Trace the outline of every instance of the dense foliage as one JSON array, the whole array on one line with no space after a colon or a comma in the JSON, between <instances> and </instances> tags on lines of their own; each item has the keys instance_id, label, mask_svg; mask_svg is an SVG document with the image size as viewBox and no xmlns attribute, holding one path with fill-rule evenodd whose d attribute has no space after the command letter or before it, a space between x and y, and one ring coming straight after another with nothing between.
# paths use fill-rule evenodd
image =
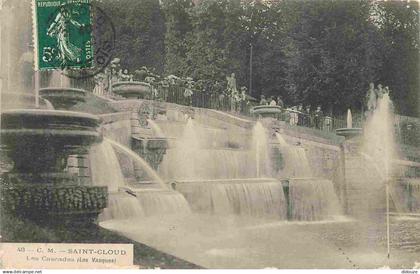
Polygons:
<instances>
[{"instance_id":1,"label":"dense foliage","mask_svg":"<svg viewBox=\"0 0 420 274\"><path fill-rule=\"evenodd\" d=\"M112 19L116 29L117 41L115 56L121 58L121 65L132 72L144 65L159 74L186 77L213 82L226 83L226 76L235 73L238 86L246 86L251 95L259 99L260 94L281 96L287 105L303 104L312 106L321 105L326 113L342 114L349 107L356 111L362 111L369 82L389 86L397 112L418 117L420 108L419 11L419 2L407 0L382 1L370 0L298 0L104 0L96 0Z\"/></svg>"}]
</instances>

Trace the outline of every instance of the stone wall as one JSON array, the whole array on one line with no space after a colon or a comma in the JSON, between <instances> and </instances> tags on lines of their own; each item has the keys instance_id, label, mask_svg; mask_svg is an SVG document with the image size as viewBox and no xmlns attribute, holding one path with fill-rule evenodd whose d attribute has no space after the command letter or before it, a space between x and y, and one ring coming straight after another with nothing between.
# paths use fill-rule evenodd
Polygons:
<instances>
[{"instance_id":1,"label":"stone wall","mask_svg":"<svg viewBox=\"0 0 420 274\"><path fill-rule=\"evenodd\" d=\"M344 138L332 133L309 128L289 125L284 122L268 118L261 121L269 131L271 150L280 154L272 153L273 161L280 169L276 176L281 179L281 163L282 159L280 145L275 137L275 133L280 133L287 143L304 148L314 177L329 179L333 182L336 192L339 196L348 214L357 215L361 212L367 212L367 206L375 210L378 203L374 202L371 206L364 202L370 198L366 196L384 192L376 189L367 192L363 185L367 183L371 185L378 180L371 172L366 172L366 167L359 155L353 153L351 142L345 142ZM113 102L112 106L120 111L136 112L141 114L147 112L148 118L154 118L159 125L173 134L172 138L179 138L188 117L193 117L197 123L209 129L210 135L202 134L200 138L216 139L221 136L234 148L245 149L249 147L252 134L252 129L256 122L253 118L239 116L235 114L208 109L202 109L168 103L143 100L126 100ZM408 165L403 161L399 177L419 178L418 163L420 159L420 152L418 147L404 145L400 145L400 154L403 159L416 162ZM225 142L216 146L226 146ZM371 200L383 199L382 195L376 199ZM159 116L165 117L159 121Z\"/></svg>"},{"instance_id":2,"label":"stone wall","mask_svg":"<svg viewBox=\"0 0 420 274\"><path fill-rule=\"evenodd\" d=\"M104 114L100 116L103 122L102 125L102 129L104 137L114 140L124 145L129 147L131 142L131 122L130 120L131 116L131 112L117 112L119 113Z\"/></svg>"},{"instance_id":3,"label":"stone wall","mask_svg":"<svg viewBox=\"0 0 420 274\"><path fill-rule=\"evenodd\" d=\"M134 111L139 112L141 108L146 108L152 111L151 116L158 116L158 112L165 113L167 121L159 124L161 127L170 126L177 123L185 123L186 116L193 117L196 122L217 130L234 146L245 147L249 146L249 139L251 141L252 129L257 121L224 112L208 109L196 108L169 103L144 100L123 100L113 102L112 106L120 111ZM309 161L312 167L314 176L329 179L333 181L337 189L341 193L340 187L343 183L343 177L340 165L343 160L340 145L343 141L343 138L334 134L313 129L291 126L283 122L272 119L265 119L263 123L265 127L270 129L271 145L275 147L279 145L274 137L274 132L280 132L287 142L293 144L298 144L306 149ZM176 135L180 135L179 131Z\"/></svg>"}]
</instances>

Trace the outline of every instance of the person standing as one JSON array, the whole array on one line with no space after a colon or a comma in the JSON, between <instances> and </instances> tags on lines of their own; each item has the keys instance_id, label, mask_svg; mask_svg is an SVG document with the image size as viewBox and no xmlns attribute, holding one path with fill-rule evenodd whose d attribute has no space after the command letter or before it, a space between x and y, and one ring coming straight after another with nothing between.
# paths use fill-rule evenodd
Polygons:
<instances>
[{"instance_id":1,"label":"person standing","mask_svg":"<svg viewBox=\"0 0 420 274\"><path fill-rule=\"evenodd\" d=\"M261 99L259 104L262 105L268 105L268 103L265 97L265 95L261 95Z\"/></svg>"},{"instance_id":2,"label":"person standing","mask_svg":"<svg viewBox=\"0 0 420 274\"><path fill-rule=\"evenodd\" d=\"M271 96L270 99L270 104L268 105L272 106L276 106L277 105L276 101L275 101L273 96Z\"/></svg>"},{"instance_id":3,"label":"person standing","mask_svg":"<svg viewBox=\"0 0 420 274\"><path fill-rule=\"evenodd\" d=\"M129 69L123 69L125 70L120 70L120 74L119 76L121 81L130 81L130 76L128 70Z\"/></svg>"},{"instance_id":4,"label":"person standing","mask_svg":"<svg viewBox=\"0 0 420 274\"><path fill-rule=\"evenodd\" d=\"M317 108L314 114L314 119L315 127L318 129L322 129L323 117L323 113L321 109L321 106L317 106Z\"/></svg>"},{"instance_id":5,"label":"person standing","mask_svg":"<svg viewBox=\"0 0 420 274\"><path fill-rule=\"evenodd\" d=\"M101 73L98 74L94 76L95 86L93 92L94 94L102 96L103 94L104 96L105 84L105 74Z\"/></svg>"},{"instance_id":6,"label":"person standing","mask_svg":"<svg viewBox=\"0 0 420 274\"><path fill-rule=\"evenodd\" d=\"M297 108L298 120L298 121L297 125L299 126L303 126L304 124L304 120L303 105L301 104L299 104Z\"/></svg>"},{"instance_id":7,"label":"person standing","mask_svg":"<svg viewBox=\"0 0 420 274\"><path fill-rule=\"evenodd\" d=\"M304 126L308 127L312 127L313 121L313 119L311 111L311 106L309 105L307 105L305 109L305 111L304 116L305 114L304 121Z\"/></svg>"},{"instance_id":8,"label":"person standing","mask_svg":"<svg viewBox=\"0 0 420 274\"><path fill-rule=\"evenodd\" d=\"M296 106L293 106L289 112L290 117L289 124L292 125L297 125L298 121L298 117L297 108Z\"/></svg>"},{"instance_id":9,"label":"person standing","mask_svg":"<svg viewBox=\"0 0 420 274\"><path fill-rule=\"evenodd\" d=\"M184 98L186 99L186 103L189 107L190 106L192 105L192 101L193 91L194 83L192 79L193 78L188 77L187 79L186 86L184 92Z\"/></svg>"},{"instance_id":10,"label":"person standing","mask_svg":"<svg viewBox=\"0 0 420 274\"><path fill-rule=\"evenodd\" d=\"M376 110L377 100L377 96L375 92L374 84L372 83L369 84L369 89L367 93L367 107L369 112L372 112L375 108Z\"/></svg>"},{"instance_id":11,"label":"person standing","mask_svg":"<svg viewBox=\"0 0 420 274\"><path fill-rule=\"evenodd\" d=\"M227 92L229 96L230 102L230 110L233 112L237 111L236 110L236 108L238 93L236 85L236 80L235 73L232 73L230 77L228 76L226 77L227 83Z\"/></svg>"},{"instance_id":12,"label":"person standing","mask_svg":"<svg viewBox=\"0 0 420 274\"><path fill-rule=\"evenodd\" d=\"M237 90L235 88L233 91L232 89L231 96L231 111L235 113L238 111L239 102L240 98L239 100L239 94Z\"/></svg>"},{"instance_id":13,"label":"person standing","mask_svg":"<svg viewBox=\"0 0 420 274\"><path fill-rule=\"evenodd\" d=\"M240 96L241 104L240 109L241 113L246 113L246 109L248 104L247 96L246 92L247 94L247 88L244 86L243 86L240 88L241 92Z\"/></svg>"}]
</instances>

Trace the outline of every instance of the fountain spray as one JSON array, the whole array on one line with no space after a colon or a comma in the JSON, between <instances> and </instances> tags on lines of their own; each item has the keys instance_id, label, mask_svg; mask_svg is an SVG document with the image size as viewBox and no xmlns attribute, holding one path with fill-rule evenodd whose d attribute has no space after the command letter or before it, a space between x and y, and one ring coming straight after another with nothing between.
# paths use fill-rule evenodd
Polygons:
<instances>
[{"instance_id":1,"label":"fountain spray","mask_svg":"<svg viewBox=\"0 0 420 274\"><path fill-rule=\"evenodd\" d=\"M373 162L378 168L382 166L382 180L385 188L386 208L386 219L387 241L387 258L390 259L390 220L389 216L390 204L389 198L390 192L390 185L392 173L392 159L397 158L394 139L394 135L392 109L392 101L391 101L388 93L384 93L378 100L376 108L369 118L365 129L365 142L364 151L369 155Z\"/></svg>"},{"instance_id":2,"label":"fountain spray","mask_svg":"<svg viewBox=\"0 0 420 274\"><path fill-rule=\"evenodd\" d=\"M351 128L353 127L352 124L352 116L351 111L349 108L347 111L347 122L346 120L347 124L347 128Z\"/></svg>"}]
</instances>

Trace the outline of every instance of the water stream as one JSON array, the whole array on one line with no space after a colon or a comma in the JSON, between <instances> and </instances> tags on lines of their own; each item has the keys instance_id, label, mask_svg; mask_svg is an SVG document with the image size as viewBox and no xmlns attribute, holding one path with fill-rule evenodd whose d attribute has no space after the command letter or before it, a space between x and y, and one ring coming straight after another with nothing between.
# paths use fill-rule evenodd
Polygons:
<instances>
[{"instance_id":1,"label":"water stream","mask_svg":"<svg viewBox=\"0 0 420 274\"><path fill-rule=\"evenodd\" d=\"M306 151L304 147L296 145L292 145L286 142L282 135L276 132L276 139L278 142L282 153L283 159L283 165L284 167L281 172L281 176L285 178L293 178L297 177L299 178L308 177L312 177L313 175Z\"/></svg>"},{"instance_id":2,"label":"water stream","mask_svg":"<svg viewBox=\"0 0 420 274\"><path fill-rule=\"evenodd\" d=\"M299 145L292 145L287 142L280 133L276 133L276 138L279 144L283 157L283 164L284 168L280 171L280 177L287 178L288 186L287 190L289 205L289 218L293 220L306 221L316 221L320 220L333 219L342 214L341 206L335 191L334 186L331 180L314 177L307 155L305 148Z\"/></svg>"},{"instance_id":3,"label":"water stream","mask_svg":"<svg viewBox=\"0 0 420 274\"><path fill-rule=\"evenodd\" d=\"M91 169L92 181L94 185L104 186L108 186L109 196L108 206L101 215L99 219L102 221L113 219L120 219L146 217L153 215L155 216L173 214L187 214L191 212L188 204L184 197L178 192L169 189L163 182L154 170L139 156L135 152L124 146L112 140L105 138L102 143L92 148L90 154ZM139 187L140 185L127 182L122 173L119 160L114 148L115 148L127 155L138 165L145 171L152 180L153 184Z\"/></svg>"},{"instance_id":4,"label":"water stream","mask_svg":"<svg viewBox=\"0 0 420 274\"><path fill-rule=\"evenodd\" d=\"M155 135L155 137L161 138L165 138L166 137L164 133L160 127L155 121L151 119L147 119L148 124L152 129Z\"/></svg>"}]
</instances>

